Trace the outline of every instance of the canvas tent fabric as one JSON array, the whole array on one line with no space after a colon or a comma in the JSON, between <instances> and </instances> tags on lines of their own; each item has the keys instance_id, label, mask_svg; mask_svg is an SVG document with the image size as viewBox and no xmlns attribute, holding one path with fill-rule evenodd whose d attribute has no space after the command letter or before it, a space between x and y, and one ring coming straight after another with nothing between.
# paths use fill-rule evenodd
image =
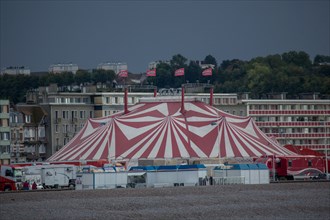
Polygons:
<instances>
[{"instance_id":1,"label":"canvas tent fabric","mask_svg":"<svg viewBox=\"0 0 330 220\"><path fill-rule=\"evenodd\" d=\"M88 120L82 129L72 140L61 149L50 157L48 161L93 160L108 159L106 160L143 159L203 158L257 157L269 155L291 155L295 153L281 146L275 141L265 135L256 125L254 121L251 117L242 117L229 114L199 101L193 100L185 101L183 110L180 101L158 101L155 99L141 101L141 102L128 109L128 113L121 112L110 117L91 119Z\"/></svg>"}]
</instances>

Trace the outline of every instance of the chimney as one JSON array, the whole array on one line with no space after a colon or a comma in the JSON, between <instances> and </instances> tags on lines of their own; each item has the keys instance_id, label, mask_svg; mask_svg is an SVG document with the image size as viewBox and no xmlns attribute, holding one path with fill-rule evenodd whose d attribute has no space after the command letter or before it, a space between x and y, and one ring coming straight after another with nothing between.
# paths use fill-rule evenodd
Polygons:
<instances>
[{"instance_id":1,"label":"chimney","mask_svg":"<svg viewBox=\"0 0 330 220\"><path fill-rule=\"evenodd\" d=\"M210 90L210 96L209 105L212 106L213 104L213 87L211 87Z\"/></svg>"},{"instance_id":2,"label":"chimney","mask_svg":"<svg viewBox=\"0 0 330 220\"><path fill-rule=\"evenodd\" d=\"M127 114L129 112L128 109L128 89L129 88L125 87L124 94L124 114Z\"/></svg>"},{"instance_id":3,"label":"chimney","mask_svg":"<svg viewBox=\"0 0 330 220\"><path fill-rule=\"evenodd\" d=\"M180 111L183 115L185 113L184 102L184 86L182 86L181 97L181 111Z\"/></svg>"}]
</instances>

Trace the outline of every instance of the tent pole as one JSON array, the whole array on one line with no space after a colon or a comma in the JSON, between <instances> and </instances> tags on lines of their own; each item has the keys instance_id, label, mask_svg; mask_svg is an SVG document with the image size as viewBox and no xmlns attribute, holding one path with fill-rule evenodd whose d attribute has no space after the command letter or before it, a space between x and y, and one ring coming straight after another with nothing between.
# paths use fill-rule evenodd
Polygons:
<instances>
[{"instance_id":1,"label":"tent pole","mask_svg":"<svg viewBox=\"0 0 330 220\"><path fill-rule=\"evenodd\" d=\"M158 96L157 95L157 87L154 87L154 97Z\"/></svg>"},{"instance_id":2,"label":"tent pole","mask_svg":"<svg viewBox=\"0 0 330 220\"><path fill-rule=\"evenodd\" d=\"M213 87L211 87L210 90L210 96L209 105L212 106L213 104Z\"/></svg>"},{"instance_id":3,"label":"tent pole","mask_svg":"<svg viewBox=\"0 0 330 220\"><path fill-rule=\"evenodd\" d=\"M185 111L184 102L184 87L182 84L181 98L181 112L183 115Z\"/></svg>"},{"instance_id":4,"label":"tent pole","mask_svg":"<svg viewBox=\"0 0 330 220\"><path fill-rule=\"evenodd\" d=\"M127 114L129 112L128 109L128 89L129 88L125 87L124 94L124 114Z\"/></svg>"}]
</instances>

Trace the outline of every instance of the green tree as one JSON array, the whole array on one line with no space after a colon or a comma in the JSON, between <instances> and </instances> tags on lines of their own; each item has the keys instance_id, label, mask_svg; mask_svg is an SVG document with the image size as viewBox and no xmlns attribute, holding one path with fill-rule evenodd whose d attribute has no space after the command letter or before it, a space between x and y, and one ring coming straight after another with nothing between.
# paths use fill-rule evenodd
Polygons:
<instances>
[{"instance_id":1,"label":"green tree","mask_svg":"<svg viewBox=\"0 0 330 220\"><path fill-rule=\"evenodd\" d=\"M186 73L185 80L190 82L191 83L195 83L196 81L200 81L202 77L201 78L201 73L202 69L201 68L196 62L192 61L190 61L189 65L186 70Z\"/></svg>"},{"instance_id":2,"label":"green tree","mask_svg":"<svg viewBox=\"0 0 330 220\"><path fill-rule=\"evenodd\" d=\"M177 69L186 67L187 58L186 58L180 54L176 54L178 55L174 55L170 61L171 66L173 70L176 70Z\"/></svg>"},{"instance_id":3,"label":"green tree","mask_svg":"<svg viewBox=\"0 0 330 220\"><path fill-rule=\"evenodd\" d=\"M270 83L269 81L271 77L271 71L269 67L263 64L257 63L253 63L253 68L247 71L247 76L248 84L247 86L251 93L252 93L257 96L258 96L267 92L268 92L267 85L268 87Z\"/></svg>"},{"instance_id":4,"label":"green tree","mask_svg":"<svg viewBox=\"0 0 330 220\"><path fill-rule=\"evenodd\" d=\"M74 82L74 76L72 72L65 72L61 74L60 75L60 76L61 83L58 84L65 85L65 86L72 85Z\"/></svg>"},{"instance_id":5,"label":"green tree","mask_svg":"<svg viewBox=\"0 0 330 220\"><path fill-rule=\"evenodd\" d=\"M215 58L211 55L207 55L204 59L203 63L204 62L206 64L212 64L216 67L214 68L217 68L217 62Z\"/></svg>"},{"instance_id":6,"label":"green tree","mask_svg":"<svg viewBox=\"0 0 330 220\"><path fill-rule=\"evenodd\" d=\"M94 69L92 75L92 79L95 83L99 82L103 83L112 82L115 78L116 75L115 75L114 71L110 70L96 69Z\"/></svg>"},{"instance_id":7,"label":"green tree","mask_svg":"<svg viewBox=\"0 0 330 220\"><path fill-rule=\"evenodd\" d=\"M319 65L321 63L330 63L330 56L320 55L316 55L314 59L314 64Z\"/></svg>"},{"instance_id":8,"label":"green tree","mask_svg":"<svg viewBox=\"0 0 330 220\"><path fill-rule=\"evenodd\" d=\"M78 70L75 75L74 78L75 83L79 85L82 84L89 82L91 82L91 75L88 71L84 70Z\"/></svg>"},{"instance_id":9,"label":"green tree","mask_svg":"<svg viewBox=\"0 0 330 220\"><path fill-rule=\"evenodd\" d=\"M303 67L308 68L312 66L311 61L309 55L305 52L301 51L297 52L295 51L291 51L282 54L282 60L288 64L292 64Z\"/></svg>"}]
</instances>

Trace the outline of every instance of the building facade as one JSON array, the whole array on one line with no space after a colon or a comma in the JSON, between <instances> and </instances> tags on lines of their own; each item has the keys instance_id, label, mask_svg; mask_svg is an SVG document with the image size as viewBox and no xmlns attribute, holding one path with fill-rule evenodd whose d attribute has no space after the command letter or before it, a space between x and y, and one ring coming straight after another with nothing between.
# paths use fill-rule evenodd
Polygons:
<instances>
[{"instance_id":1,"label":"building facade","mask_svg":"<svg viewBox=\"0 0 330 220\"><path fill-rule=\"evenodd\" d=\"M301 99L294 100L278 99L273 100L269 99L267 100L243 100L242 102L246 105L247 111L247 115L253 117L261 130L269 136L275 137L281 145L289 144L324 152L325 150L330 151L329 147L330 133L330 100L310 99L311 100Z\"/></svg>"},{"instance_id":2,"label":"building facade","mask_svg":"<svg viewBox=\"0 0 330 220\"><path fill-rule=\"evenodd\" d=\"M49 66L49 72L52 73L58 73L71 72L75 75L78 70L79 69L77 64L67 63L61 63L57 64L53 64Z\"/></svg>"},{"instance_id":3,"label":"building facade","mask_svg":"<svg viewBox=\"0 0 330 220\"><path fill-rule=\"evenodd\" d=\"M15 75L22 74L26 75L30 75L30 71L31 72L29 68L23 66L19 67L15 67L17 66L13 67L8 67L2 70L1 73L2 74Z\"/></svg>"},{"instance_id":4,"label":"building facade","mask_svg":"<svg viewBox=\"0 0 330 220\"><path fill-rule=\"evenodd\" d=\"M0 164L10 164L10 133L9 114L10 107L9 103L9 100L0 100Z\"/></svg>"},{"instance_id":5,"label":"building facade","mask_svg":"<svg viewBox=\"0 0 330 220\"><path fill-rule=\"evenodd\" d=\"M97 69L109 70L113 70L117 75L120 71L123 71L128 70L128 66L127 63L123 62L106 62L104 63L100 63L97 67Z\"/></svg>"},{"instance_id":6,"label":"building facade","mask_svg":"<svg viewBox=\"0 0 330 220\"><path fill-rule=\"evenodd\" d=\"M27 161L26 159L24 143L24 118L23 113L19 112L15 107L15 109L11 108L10 111L10 118L11 138L11 146L10 144L11 151L11 162L18 163Z\"/></svg>"},{"instance_id":7,"label":"building facade","mask_svg":"<svg viewBox=\"0 0 330 220\"><path fill-rule=\"evenodd\" d=\"M87 119L94 117L93 92L91 92L87 89L83 88L82 92L59 92L59 88L55 85L50 86L52 87L43 87L39 88L38 95L38 105L41 106L48 116L47 125L46 131L45 131L47 140L49 141L47 150L46 151L46 156L48 157L60 149L72 139L80 130L84 125Z\"/></svg>"}]
</instances>

